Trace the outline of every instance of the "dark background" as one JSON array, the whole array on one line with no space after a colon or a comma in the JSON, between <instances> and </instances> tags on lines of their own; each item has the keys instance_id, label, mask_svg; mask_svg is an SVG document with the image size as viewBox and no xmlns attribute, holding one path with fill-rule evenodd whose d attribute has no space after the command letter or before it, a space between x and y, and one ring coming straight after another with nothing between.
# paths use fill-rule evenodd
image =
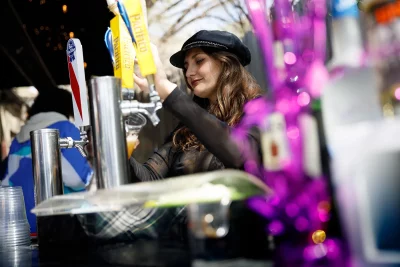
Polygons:
<instances>
[{"instance_id":1,"label":"dark background","mask_svg":"<svg viewBox=\"0 0 400 267\"><path fill-rule=\"evenodd\" d=\"M75 38L79 38L83 46L84 60L87 64L85 71L87 80L93 75L114 75L109 55L104 43L104 34L112 17L107 7L106 1L98 0L3 0L0 11L0 17L2 28L0 43L0 90L18 86L26 86L33 85L40 91L43 87L53 84L69 84L69 79L65 47L71 31ZM67 5L67 13L63 12L62 5Z\"/></svg>"},{"instance_id":2,"label":"dark background","mask_svg":"<svg viewBox=\"0 0 400 267\"><path fill-rule=\"evenodd\" d=\"M108 10L106 0L2 0L0 11L0 21L2 26L0 38L0 89L6 89L19 86L35 86L38 90L49 85L69 84L69 78L67 66L65 47L69 37L69 33L73 32L75 38L79 38L83 46L84 60L87 64L85 71L87 82L91 76L114 75L109 55L104 43L104 34L113 16ZM328 16L328 49L327 58L331 58L330 43L330 17ZM265 88L263 77L258 77L258 82ZM146 0L148 9L154 4L152 0ZM67 5L67 13L63 12L62 5Z\"/></svg>"}]
</instances>

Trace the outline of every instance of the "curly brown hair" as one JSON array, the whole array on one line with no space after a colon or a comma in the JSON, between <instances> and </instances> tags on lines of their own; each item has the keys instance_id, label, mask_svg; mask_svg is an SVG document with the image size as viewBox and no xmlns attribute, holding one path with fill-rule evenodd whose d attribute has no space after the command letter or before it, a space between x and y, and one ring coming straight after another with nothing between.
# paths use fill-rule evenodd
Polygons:
<instances>
[{"instance_id":1,"label":"curly brown hair","mask_svg":"<svg viewBox=\"0 0 400 267\"><path fill-rule=\"evenodd\" d=\"M225 122L230 126L234 126L239 123L243 115L243 109L246 102L255 98L261 96L262 92L260 87L252 76L241 64L237 56L231 53L219 50L215 50L208 48L201 48L205 53L215 59L221 62L221 73L216 86L217 100L215 103L211 103L206 99L202 99L195 96L193 100L210 113L214 115L220 120ZM198 140L194 134L186 127L182 126L175 131L172 138L174 148L184 151L192 149L204 150L204 146ZM185 69L183 72L187 86L192 90L188 82L185 73Z\"/></svg>"}]
</instances>

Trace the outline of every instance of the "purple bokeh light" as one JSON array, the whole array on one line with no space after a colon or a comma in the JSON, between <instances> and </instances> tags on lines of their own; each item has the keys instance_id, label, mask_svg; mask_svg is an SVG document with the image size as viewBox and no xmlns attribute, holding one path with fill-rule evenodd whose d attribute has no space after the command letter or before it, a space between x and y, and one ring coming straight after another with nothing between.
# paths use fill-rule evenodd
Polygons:
<instances>
[{"instance_id":1,"label":"purple bokeh light","mask_svg":"<svg viewBox=\"0 0 400 267\"><path fill-rule=\"evenodd\" d=\"M284 226L282 222L277 220L273 220L268 226L268 230L271 234L276 236L282 234L284 230Z\"/></svg>"}]
</instances>

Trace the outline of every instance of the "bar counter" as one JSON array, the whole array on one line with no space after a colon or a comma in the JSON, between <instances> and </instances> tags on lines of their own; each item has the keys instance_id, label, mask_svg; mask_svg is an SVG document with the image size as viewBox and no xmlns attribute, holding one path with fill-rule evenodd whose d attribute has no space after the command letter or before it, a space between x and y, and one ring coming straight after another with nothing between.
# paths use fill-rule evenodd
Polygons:
<instances>
[{"instance_id":1,"label":"bar counter","mask_svg":"<svg viewBox=\"0 0 400 267\"><path fill-rule=\"evenodd\" d=\"M197 260L193 262L192 239L188 238L187 224L186 220L181 220L170 227L165 227L166 224L161 223L161 227L155 228L157 233L156 238L145 237L138 235L121 235L109 240L94 238L87 235L80 222L76 216L66 215L38 217L38 240L34 240L31 250L19 250L11 252L0 252L0 267L17 266L29 267L34 266L120 266L177 267L198 267L205 266L210 267L214 266L218 267L227 266L236 267L257 266L272 266L272 259L273 251L270 247L270 242L265 233L265 221L260 216L246 208L244 202L232 202L231 210L230 223L230 230L225 237L217 239L207 239L204 244L206 253L202 252L200 257L196 257ZM172 222L172 218L167 215L164 221ZM250 228L248 222L253 222Z\"/></svg>"},{"instance_id":2,"label":"bar counter","mask_svg":"<svg viewBox=\"0 0 400 267\"><path fill-rule=\"evenodd\" d=\"M130 252L134 251L133 245L125 245L109 246L103 250L82 253L78 254L69 254L68 248L63 251L41 252L35 243L30 250L21 250L16 255L15 251L8 254L1 252L0 267L51 267L55 266L64 267L70 266L85 267L107 267L111 266L120 267L151 267L167 266L198 267L258 267L272 267L273 263L270 261L252 260L240 258L218 262L198 261L192 264L185 253L179 251L169 250L165 252L163 256L164 260L163 263L159 263L151 262L151 259L145 259L145 255L140 256L144 261L136 259L134 263L132 260L137 254Z\"/></svg>"}]
</instances>

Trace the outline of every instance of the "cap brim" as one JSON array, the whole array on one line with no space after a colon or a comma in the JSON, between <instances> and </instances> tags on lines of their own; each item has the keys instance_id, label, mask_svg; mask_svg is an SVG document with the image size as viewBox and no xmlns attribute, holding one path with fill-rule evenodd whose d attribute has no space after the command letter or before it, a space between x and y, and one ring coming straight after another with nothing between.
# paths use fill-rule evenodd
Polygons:
<instances>
[{"instance_id":1,"label":"cap brim","mask_svg":"<svg viewBox=\"0 0 400 267\"><path fill-rule=\"evenodd\" d=\"M170 63L174 66L178 68L184 68L184 60L186 52L186 50L181 50L177 52L170 57Z\"/></svg>"}]
</instances>

